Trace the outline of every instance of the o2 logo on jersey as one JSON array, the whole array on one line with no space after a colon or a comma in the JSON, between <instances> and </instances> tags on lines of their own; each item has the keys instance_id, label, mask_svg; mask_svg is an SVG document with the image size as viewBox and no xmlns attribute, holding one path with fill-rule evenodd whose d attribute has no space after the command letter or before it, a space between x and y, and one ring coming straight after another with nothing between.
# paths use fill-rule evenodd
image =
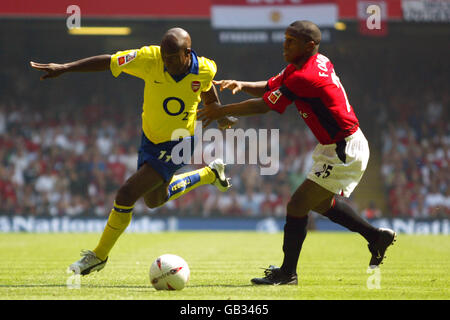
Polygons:
<instances>
[{"instance_id":1,"label":"o2 logo on jersey","mask_svg":"<svg viewBox=\"0 0 450 320\"><path fill-rule=\"evenodd\" d=\"M179 98L175 97L167 97L163 102L163 106L164 110L168 115L173 116L177 116L183 113L185 115L182 120L188 120L188 112L183 112L185 109L185 105L184 101ZM173 112L177 103L178 105L178 111ZM170 107L169 105L170 102Z\"/></svg>"}]
</instances>

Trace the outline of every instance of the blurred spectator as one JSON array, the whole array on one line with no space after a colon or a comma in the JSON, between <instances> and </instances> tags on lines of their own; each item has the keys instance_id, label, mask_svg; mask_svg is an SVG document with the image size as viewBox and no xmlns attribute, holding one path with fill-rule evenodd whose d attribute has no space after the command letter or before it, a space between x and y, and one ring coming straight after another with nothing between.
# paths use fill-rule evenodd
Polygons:
<instances>
[{"instance_id":1,"label":"blurred spectator","mask_svg":"<svg viewBox=\"0 0 450 320\"><path fill-rule=\"evenodd\" d=\"M380 209L377 207L375 202L374 201L370 201L368 207L364 209L361 213L362 217L363 217L366 219L371 219L380 218L382 217L382 213Z\"/></svg>"},{"instance_id":2,"label":"blurred spectator","mask_svg":"<svg viewBox=\"0 0 450 320\"><path fill-rule=\"evenodd\" d=\"M450 126L447 120L446 109L442 105L432 94L427 94L427 100L426 116L420 125L412 125L418 122L414 111L410 119L411 124L403 120L401 116L392 118L383 136L382 153L382 162L381 171L388 196L389 207L391 215L399 217L437 218L449 217L450 208L445 201L445 196L448 192L450 177L449 163L450 155ZM419 110L421 101L408 100L409 107L415 110ZM448 93L441 98L448 101Z\"/></svg>"},{"instance_id":3,"label":"blurred spectator","mask_svg":"<svg viewBox=\"0 0 450 320\"><path fill-rule=\"evenodd\" d=\"M255 192L255 188L251 185L247 185L246 189L245 194L240 197L239 198L240 206L246 216L257 216L261 215L260 205L264 200L264 196L263 194L259 192Z\"/></svg>"}]
</instances>

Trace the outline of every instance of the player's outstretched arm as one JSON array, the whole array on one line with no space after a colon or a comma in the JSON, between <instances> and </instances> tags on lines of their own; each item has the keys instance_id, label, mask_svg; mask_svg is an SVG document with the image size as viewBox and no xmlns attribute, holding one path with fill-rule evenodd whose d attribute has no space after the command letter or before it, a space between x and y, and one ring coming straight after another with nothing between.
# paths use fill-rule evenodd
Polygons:
<instances>
[{"instance_id":1,"label":"player's outstretched arm","mask_svg":"<svg viewBox=\"0 0 450 320\"><path fill-rule=\"evenodd\" d=\"M214 108L220 108L220 103L218 95L215 86L211 86L210 90L201 94L202 101L205 107ZM224 129L230 128L236 124L238 120L233 117L226 116L216 119L218 123L219 129L223 130ZM203 123L206 128L213 120L209 121L206 121Z\"/></svg>"},{"instance_id":2,"label":"player's outstretched arm","mask_svg":"<svg viewBox=\"0 0 450 320\"><path fill-rule=\"evenodd\" d=\"M243 91L250 95L257 97L262 97L266 91L267 81L251 82L240 81L232 80L213 80L213 83L220 86L220 91L223 91L224 89L228 89L232 91L232 94L235 94L240 91Z\"/></svg>"},{"instance_id":3,"label":"player's outstretched arm","mask_svg":"<svg viewBox=\"0 0 450 320\"><path fill-rule=\"evenodd\" d=\"M197 110L197 118L202 121L206 125L215 120L228 116L233 116L238 117L243 116L247 116L266 113L271 110L264 100L261 98L254 98L238 103L231 104L220 107L215 107L210 105L206 105L203 109Z\"/></svg>"},{"instance_id":4,"label":"player's outstretched arm","mask_svg":"<svg viewBox=\"0 0 450 320\"><path fill-rule=\"evenodd\" d=\"M30 66L37 70L47 72L39 79L43 80L49 78L54 78L59 76L64 73L69 72L92 72L109 70L110 68L111 55L105 54L91 57L63 64L51 63L46 64L38 63L30 61Z\"/></svg>"}]
</instances>

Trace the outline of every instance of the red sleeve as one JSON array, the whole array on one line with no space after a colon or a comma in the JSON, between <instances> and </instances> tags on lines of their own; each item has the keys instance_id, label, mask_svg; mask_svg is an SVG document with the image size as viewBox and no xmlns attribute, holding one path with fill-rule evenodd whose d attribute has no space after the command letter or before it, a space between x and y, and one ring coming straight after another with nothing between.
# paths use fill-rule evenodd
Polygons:
<instances>
[{"instance_id":1,"label":"red sleeve","mask_svg":"<svg viewBox=\"0 0 450 320\"><path fill-rule=\"evenodd\" d=\"M277 87L279 88L275 88L268 91L263 95L263 99L269 107L269 108L282 114L286 109L293 101L287 98L280 90L281 87Z\"/></svg>"},{"instance_id":2,"label":"red sleeve","mask_svg":"<svg viewBox=\"0 0 450 320\"><path fill-rule=\"evenodd\" d=\"M275 88L277 88L281 86L283 80L282 73L279 74L271 78L267 81L267 83L269 90L271 90Z\"/></svg>"},{"instance_id":3,"label":"red sleeve","mask_svg":"<svg viewBox=\"0 0 450 320\"><path fill-rule=\"evenodd\" d=\"M292 74L286 77L282 77L282 73L268 80L268 84L269 90L264 94L263 98L266 103L271 109L280 113L283 113L290 104L299 98L298 91L306 88L304 78L298 75Z\"/></svg>"}]
</instances>

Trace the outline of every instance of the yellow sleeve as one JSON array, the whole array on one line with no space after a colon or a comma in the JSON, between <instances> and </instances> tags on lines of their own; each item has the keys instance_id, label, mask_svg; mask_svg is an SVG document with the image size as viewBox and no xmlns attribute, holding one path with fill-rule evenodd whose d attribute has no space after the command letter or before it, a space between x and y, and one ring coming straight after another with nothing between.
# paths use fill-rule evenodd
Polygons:
<instances>
[{"instance_id":1,"label":"yellow sleeve","mask_svg":"<svg viewBox=\"0 0 450 320\"><path fill-rule=\"evenodd\" d=\"M155 58L157 58L156 52L155 48L151 47L143 47L140 49L136 49L123 51L119 51L113 55L111 57L110 69L114 77L119 76L121 72L124 72L142 79L148 74L153 64Z\"/></svg>"},{"instance_id":2,"label":"yellow sleeve","mask_svg":"<svg viewBox=\"0 0 450 320\"><path fill-rule=\"evenodd\" d=\"M212 60L205 58L204 59L204 63L207 68L209 77L208 77L202 85L202 91L204 92L209 91L212 85L212 81L214 78L217 71L217 67L215 62Z\"/></svg>"}]
</instances>

